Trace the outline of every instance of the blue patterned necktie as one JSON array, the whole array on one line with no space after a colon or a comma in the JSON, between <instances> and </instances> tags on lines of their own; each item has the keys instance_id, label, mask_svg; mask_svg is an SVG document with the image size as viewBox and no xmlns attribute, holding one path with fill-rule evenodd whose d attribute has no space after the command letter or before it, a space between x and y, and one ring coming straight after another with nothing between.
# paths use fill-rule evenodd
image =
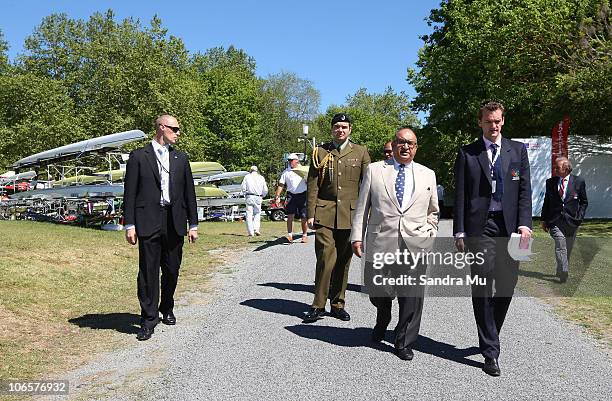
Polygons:
<instances>
[{"instance_id":1,"label":"blue patterned necktie","mask_svg":"<svg viewBox=\"0 0 612 401\"><path fill-rule=\"evenodd\" d=\"M402 207L402 203L404 194L405 182L405 169L404 171L405 165L403 164L399 164L399 170L396 178L395 185L395 189L398 202L400 208Z\"/></svg>"},{"instance_id":2,"label":"blue patterned necktie","mask_svg":"<svg viewBox=\"0 0 612 401\"><path fill-rule=\"evenodd\" d=\"M498 145L496 144L491 144L490 146L492 154L492 160L496 161L492 166L492 180L496 181L496 190L493 194L493 199L501 203L503 192L503 178L501 164L501 154L496 159L495 157L497 153L497 149Z\"/></svg>"}]
</instances>

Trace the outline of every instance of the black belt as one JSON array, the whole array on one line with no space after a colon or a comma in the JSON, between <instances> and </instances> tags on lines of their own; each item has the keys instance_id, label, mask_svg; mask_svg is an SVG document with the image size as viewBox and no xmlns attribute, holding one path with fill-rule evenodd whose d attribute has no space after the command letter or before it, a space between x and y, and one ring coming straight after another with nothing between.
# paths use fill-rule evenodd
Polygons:
<instances>
[{"instance_id":1,"label":"black belt","mask_svg":"<svg viewBox=\"0 0 612 401\"><path fill-rule=\"evenodd\" d=\"M161 207L159 208L167 210L171 209L172 205L170 204L164 204L159 206Z\"/></svg>"},{"instance_id":2,"label":"black belt","mask_svg":"<svg viewBox=\"0 0 612 401\"><path fill-rule=\"evenodd\" d=\"M488 217L493 217L503 215L503 211L499 210L500 211L488 211Z\"/></svg>"},{"instance_id":3,"label":"black belt","mask_svg":"<svg viewBox=\"0 0 612 401\"><path fill-rule=\"evenodd\" d=\"M287 194L294 195L301 195L306 193L308 191L304 191L300 193L295 193L287 191L289 193Z\"/></svg>"},{"instance_id":4,"label":"black belt","mask_svg":"<svg viewBox=\"0 0 612 401\"><path fill-rule=\"evenodd\" d=\"M249 196L261 196L261 195L253 193L247 193L244 195Z\"/></svg>"}]
</instances>

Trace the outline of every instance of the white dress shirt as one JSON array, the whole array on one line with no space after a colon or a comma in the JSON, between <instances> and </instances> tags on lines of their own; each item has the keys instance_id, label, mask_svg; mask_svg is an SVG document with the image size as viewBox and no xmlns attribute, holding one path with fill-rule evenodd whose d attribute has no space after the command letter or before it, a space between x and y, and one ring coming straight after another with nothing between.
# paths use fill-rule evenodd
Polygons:
<instances>
[{"instance_id":1,"label":"white dress shirt","mask_svg":"<svg viewBox=\"0 0 612 401\"><path fill-rule=\"evenodd\" d=\"M171 200L169 190L169 172L170 168L169 163L169 145L162 145L153 139L152 144L157 162L160 175L161 185L161 190L160 204L165 205L170 204Z\"/></svg>"},{"instance_id":2,"label":"white dress shirt","mask_svg":"<svg viewBox=\"0 0 612 401\"><path fill-rule=\"evenodd\" d=\"M563 192L562 196L560 193L562 201L564 199L565 199L567 193L567 189L569 181L569 175L566 175L568 176L559 179L559 181L557 191L559 192L561 188L561 184L563 181Z\"/></svg>"}]
</instances>

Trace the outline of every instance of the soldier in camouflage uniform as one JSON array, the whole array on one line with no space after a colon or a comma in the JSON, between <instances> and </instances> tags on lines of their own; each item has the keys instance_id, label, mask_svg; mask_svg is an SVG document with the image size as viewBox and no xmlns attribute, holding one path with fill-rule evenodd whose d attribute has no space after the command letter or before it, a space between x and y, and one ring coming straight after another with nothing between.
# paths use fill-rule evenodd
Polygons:
<instances>
[{"instance_id":1,"label":"soldier in camouflage uniform","mask_svg":"<svg viewBox=\"0 0 612 401\"><path fill-rule=\"evenodd\" d=\"M331 128L333 140L314 149L308 176L307 203L308 226L316 230L315 243L316 263L315 286L315 295L311 308L305 315L304 322L309 323L320 319L325 313L325 308L328 297L331 301L331 316L346 321L350 320L350 316L344 308L349 267L352 255L350 239L352 217L358 197L360 182L371 159L366 148L351 142L349 138L352 128L352 122L349 116L343 113L335 114L331 123Z\"/></svg>"}]
</instances>

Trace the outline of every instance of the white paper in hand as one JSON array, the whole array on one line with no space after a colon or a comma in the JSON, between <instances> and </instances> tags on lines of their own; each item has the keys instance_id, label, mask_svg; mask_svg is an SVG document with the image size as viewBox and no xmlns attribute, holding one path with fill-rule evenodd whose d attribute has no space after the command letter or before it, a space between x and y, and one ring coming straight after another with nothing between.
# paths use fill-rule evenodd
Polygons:
<instances>
[{"instance_id":1,"label":"white paper in hand","mask_svg":"<svg viewBox=\"0 0 612 401\"><path fill-rule=\"evenodd\" d=\"M512 233L509 240L507 248L509 254L514 260L519 261L531 261L530 256L533 254L531 250L533 238L531 238L527 241L521 241L521 235L517 233Z\"/></svg>"}]
</instances>

